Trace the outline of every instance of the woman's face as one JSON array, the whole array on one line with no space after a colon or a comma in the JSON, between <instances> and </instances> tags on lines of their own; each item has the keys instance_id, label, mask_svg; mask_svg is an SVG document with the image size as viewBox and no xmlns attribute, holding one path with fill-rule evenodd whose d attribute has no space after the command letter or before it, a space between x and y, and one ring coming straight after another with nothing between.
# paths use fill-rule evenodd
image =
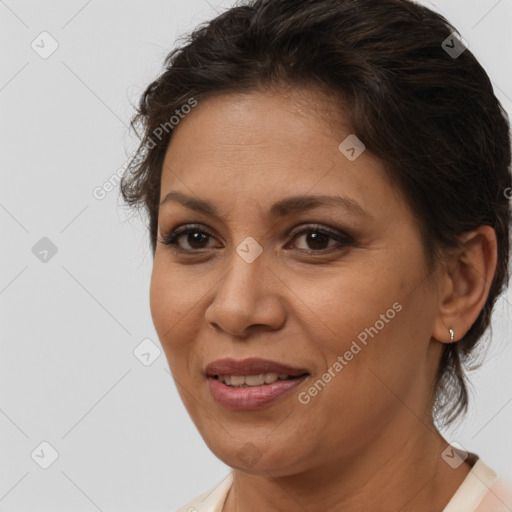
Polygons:
<instances>
[{"instance_id":1,"label":"woman's face","mask_svg":"<svg viewBox=\"0 0 512 512\"><path fill-rule=\"evenodd\" d=\"M406 203L386 178L382 164L366 150L357 157L358 147L342 152L338 146L352 133L349 126L328 117L332 102L311 91L296 91L292 95L281 92L219 95L201 102L175 128L162 171L161 202L158 224L158 240L166 238L176 228L193 227L190 233L179 236L173 245L157 244L149 296L153 321L184 404L207 445L225 464L257 474L288 475L355 456L379 436L399 445L427 412L441 344L431 339L438 299L433 275L428 274L418 228ZM224 357L239 361L254 357L288 365L308 374L292 383L262 384L256 389L230 387L206 374L207 365ZM195 210L168 196L172 191L209 204L217 213ZM313 207L306 201L294 204L303 208L272 208L275 204L297 196L325 196ZM253 397L271 393L262 386L271 386L276 394L270 402Z\"/></svg>"}]
</instances>

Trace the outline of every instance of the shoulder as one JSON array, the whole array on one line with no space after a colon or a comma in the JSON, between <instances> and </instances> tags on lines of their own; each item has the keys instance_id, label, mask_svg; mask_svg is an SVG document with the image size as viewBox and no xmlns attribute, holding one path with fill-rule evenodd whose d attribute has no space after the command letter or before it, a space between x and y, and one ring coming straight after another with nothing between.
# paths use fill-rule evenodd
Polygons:
<instances>
[{"instance_id":1,"label":"shoulder","mask_svg":"<svg viewBox=\"0 0 512 512\"><path fill-rule=\"evenodd\" d=\"M222 506L230 488L232 483L232 471L226 477L210 489L204 492L175 511L176 512L220 512Z\"/></svg>"},{"instance_id":2,"label":"shoulder","mask_svg":"<svg viewBox=\"0 0 512 512\"><path fill-rule=\"evenodd\" d=\"M499 478L488 489L475 511L476 512L509 512L512 508L512 480L507 480Z\"/></svg>"},{"instance_id":3,"label":"shoulder","mask_svg":"<svg viewBox=\"0 0 512 512\"><path fill-rule=\"evenodd\" d=\"M471 470L454 495L443 512L510 512L512 509L512 482L498 477L497 473L475 454L470 454L471 457L476 460Z\"/></svg>"}]
</instances>

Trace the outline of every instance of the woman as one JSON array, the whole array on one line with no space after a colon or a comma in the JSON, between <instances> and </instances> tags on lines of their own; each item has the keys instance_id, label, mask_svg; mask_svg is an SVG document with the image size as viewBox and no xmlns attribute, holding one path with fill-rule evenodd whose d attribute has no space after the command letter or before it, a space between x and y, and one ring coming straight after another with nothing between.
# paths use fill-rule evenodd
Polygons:
<instances>
[{"instance_id":1,"label":"woman","mask_svg":"<svg viewBox=\"0 0 512 512\"><path fill-rule=\"evenodd\" d=\"M165 72L145 90L133 125L141 124L144 138L121 185L124 199L131 205L145 207L154 259L149 300L154 324L185 407L211 451L233 469L228 478L179 510L197 511L251 512L256 510L470 512L486 501L493 511L512 506L492 491L498 476L478 455L449 444L438 431L466 412L468 400L463 363L469 360L489 322L493 306L508 279L511 174L508 120L483 69L445 18L419 5L405 0L255 0L231 9L195 31L191 38L167 57Z\"/></svg>"}]
</instances>

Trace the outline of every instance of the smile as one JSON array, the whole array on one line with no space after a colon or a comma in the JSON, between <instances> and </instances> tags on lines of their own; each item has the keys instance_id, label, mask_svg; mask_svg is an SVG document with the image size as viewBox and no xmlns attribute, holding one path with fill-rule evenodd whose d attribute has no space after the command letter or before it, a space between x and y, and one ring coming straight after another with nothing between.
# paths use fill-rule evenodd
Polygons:
<instances>
[{"instance_id":1,"label":"smile","mask_svg":"<svg viewBox=\"0 0 512 512\"><path fill-rule=\"evenodd\" d=\"M237 376L233 375L214 375L218 380L231 387L252 387L271 384L279 380L286 380L294 378L286 374L268 373L262 373L258 375Z\"/></svg>"}]
</instances>

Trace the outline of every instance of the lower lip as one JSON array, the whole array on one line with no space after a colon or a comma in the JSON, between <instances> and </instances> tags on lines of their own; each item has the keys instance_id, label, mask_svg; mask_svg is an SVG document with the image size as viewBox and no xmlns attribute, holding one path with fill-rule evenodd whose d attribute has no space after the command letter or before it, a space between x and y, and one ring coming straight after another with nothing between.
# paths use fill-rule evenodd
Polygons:
<instances>
[{"instance_id":1,"label":"lower lip","mask_svg":"<svg viewBox=\"0 0 512 512\"><path fill-rule=\"evenodd\" d=\"M230 410L253 410L262 408L285 396L302 383L306 379L308 374L298 378L287 380L279 380L271 384L265 384L260 386L248 387L231 387L212 377L208 377L209 387L213 398L221 405Z\"/></svg>"}]
</instances>

